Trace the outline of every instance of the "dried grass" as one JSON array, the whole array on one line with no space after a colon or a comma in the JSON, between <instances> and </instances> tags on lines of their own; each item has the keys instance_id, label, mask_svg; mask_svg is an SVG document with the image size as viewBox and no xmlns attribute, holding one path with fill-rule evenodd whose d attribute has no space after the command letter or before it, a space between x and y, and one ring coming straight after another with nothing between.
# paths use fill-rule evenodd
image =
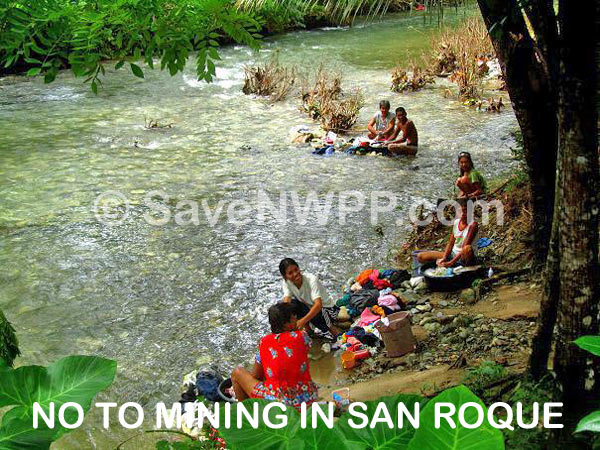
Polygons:
<instances>
[{"instance_id":1,"label":"dried grass","mask_svg":"<svg viewBox=\"0 0 600 450\"><path fill-rule=\"evenodd\" d=\"M296 81L296 72L295 68L284 67L279 62L276 54L266 62L253 67L247 66L244 69L244 85L242 89L245 95L255 94L254 95L269 97L272 102L280 101L285 99L292 89Z\"/></svg>"},{"instance_id":2,"label":"dried grass","mask_svg":"<svg viewBox=\"0 0 600 450\"><path fill-rule=\"evenodd\" d=\"M432 45L434 58L432 64L432 70L439 75L446 75L450 73L450 79L457 84L459 97L463 99L480 99L483 94L482 84L483 78L488 70L487 62L493 59L494 51L485 26L481 18L471 18L464 21L459 27L442 31L440 35L434 38Z\"/></svg>"},{"instance_id":3,"label":"dried grass","mask_svg":"<svg viewBox=\"0 0 600 450\"><path fill-rule=\"evenodd\" d=\"M312 78L307 78L304 82L301 90L302 110L314 120L318 120L326 131L332 130L341 133L349 131L357 121L360 110L364 105L364 97L360 88L347 96L342 95L342 75L338 72L329 72L320 64Z\"/></svg>"},{"instance_id":4,"label":"dried grass","mask_svg":"<svg viewBox=\"0 0 600 450\"><path fill-rule=\"evenodd\" d=\"M402 93L406 91L417 91L423 88L428 84L432 84L435 82L433 77L429 70L421 68L415 62L408 65L412 69L409 71L398 65L392 70L392 82L391 91L398 93Z\"/></svg>"}]
</instances>

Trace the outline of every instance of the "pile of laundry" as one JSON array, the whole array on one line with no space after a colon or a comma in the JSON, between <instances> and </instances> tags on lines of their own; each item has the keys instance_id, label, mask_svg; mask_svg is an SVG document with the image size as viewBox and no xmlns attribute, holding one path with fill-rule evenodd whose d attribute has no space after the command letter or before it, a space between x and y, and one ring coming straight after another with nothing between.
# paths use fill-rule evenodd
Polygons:
<instances>
[{"instance_id":1,"label":"pile of laundry","mask_svg":"<svg viewBox=\"0 0 600 450\"><path fill-rule=\"evenodd\" d=\"M386 156L391 155L387 148L387 143L380 141L372 140L365 137L352 138L346 141L330 130L321 141L317 143L313 155L331 156L337 151L343 151L349 155L360 154L358 155L370 154L375 155L380 154Z\"/></svg>"},{"instance_id":2,"label":"pile of laundry","mask_svg":"<svg viewBox=\"0 0 600 450\"><path fill-rule=\"evenodd\" d=\"M179 401L182 405L182 431L194 438L204 440L208 439L218 444L224 444L214 429L211 429L205 421L204 427L198 427L197 419L197 411L201 403L207 405L211 402L223 402L227 396L230 401L235 401L235 394L229 384L222 394L219 390L225 378L221 369L213 365L211 365L191 372L183 377L183 392ZM218 445L214 448L221 448Z\"/></svg>"},{"instance_id":3,"label":"pile of laundry","mask_svg":"<svg viewBox=\"0 0 600 450\"><path fill-rule=\"evenodd\" d=\"M335 303L341 309L337 318L338 322L353 321L349 330L338 336L337 341L331 348L333 350L352 351L356 360L365 359L375 354L382 345L381 335L375 326L376 322L388 315L405 309L400 296L394 292L402 286L402 283L410 279L411 275L406 270L388 270L366 269L356 277L347 282L346 294Z\"/></svg>"}]
</instances>

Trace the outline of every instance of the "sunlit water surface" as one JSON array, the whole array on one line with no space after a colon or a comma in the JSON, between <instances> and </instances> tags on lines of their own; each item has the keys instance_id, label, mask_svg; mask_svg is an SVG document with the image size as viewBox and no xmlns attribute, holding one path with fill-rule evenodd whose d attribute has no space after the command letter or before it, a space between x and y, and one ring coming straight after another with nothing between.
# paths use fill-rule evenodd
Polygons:
<instances>
[{"instance_id":1,"label":"sunlit water surface","mask_svg":"<svg viewBox=\"0 0 600 450\"><path fill-rule=\"evenodd\" d=\"M338 295L346 278L368 266L393 266L395 250L411 227L406 220L408 206L414 201L447 196L456 173L456 155L460 150L470 151L479 169L490 178L510 171L510 133L517 125L511 111L496 116L472 110L444 97L445 82L417 93L399 95L390 93L390 66L408 54L418 55L429 43L431 28L419 16L400 16L352 29L328 29L293 33L268 40L259 55L241 47L224 48L215 83L197 83L191 68L172 78L165 72L146 70L144 81L123 70L109 75L97 97L86 86L66 73L49 86L38 79L0 79L0 306L16 327L23 355L19 364L46 364L69 354L94 354L118 360L117 382L99 399L139 402L147 406L177 400L182 374L211 361L226 367L249 360L259 337L266 332L265 309L281 296L277 263L284 256L294 256L304 269L318 274L333 295ZM313 156L309 148L289 144L288 129L298 125L314 126L298 109L298 98L275 104L241 94L244 67L278 50L281 61L307 73L321 63L344 74L344 88L363 88L367 106L362 110L360 122L366 123L382 97L406 108L419 129L422 146L416 159L335 156L326 158ZM296 191L301 202L313 190L323 207L327 193L335 193L327 224L320 223L324 213L313 210L303 220L296 216L290 193L287 220L277 221L268 209L264 220L253 218L244 224L227 222L227 208L233 200L245 199L254 210L258 209L257 191L266 192L277 206L280 193ZM154 189L169 194L167 205L175 215L177 202L185 199L207 204L214 211L221 200L223 213L213 228L200 205L199 224L151 226L142 217L148 210L143 197ZM95 197L108 189L123 192L131 204L130 214L121 225L107 226L98 222L93 214ZM97 415L81 430L61 441L61 447L113 447L129 433L102 431ZM345 224L339 223L339 192L358 191L367 197L367 208L348 214ZM376 191L395 192L400 207L371 221L370 195ZM171 129L145 130L145 117L173 124ZM384 235L374 231L378 223Z\"/></svg>"}]
</instances>

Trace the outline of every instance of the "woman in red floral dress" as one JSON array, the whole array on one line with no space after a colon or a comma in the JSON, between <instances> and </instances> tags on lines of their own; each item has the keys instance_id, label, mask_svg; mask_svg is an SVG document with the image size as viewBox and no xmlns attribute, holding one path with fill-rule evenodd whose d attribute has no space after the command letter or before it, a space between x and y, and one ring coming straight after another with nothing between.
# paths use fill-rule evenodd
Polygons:
<instances>
[{"instance_id":1,"label":"woman in red floral dress","mask_svg":"<svg viewBox=\"0 0 600 450\"><path fill-rule=\"evenodd\" d=\"M269 308L268 314L272 333L262 338L259 344L259 351L256 357L253 373L239 367L233 371L232 380L234 390L239 401L249 398L261 398L281 402L288 406L292 406L299 409L302 402L309 404L317 400L318 394L317 387L311 378L309 369L308 356L310 345L310 340L305 332L296 330L296 319L293 306L288 303L279 303Z\"/></svg>"}]
</instances>

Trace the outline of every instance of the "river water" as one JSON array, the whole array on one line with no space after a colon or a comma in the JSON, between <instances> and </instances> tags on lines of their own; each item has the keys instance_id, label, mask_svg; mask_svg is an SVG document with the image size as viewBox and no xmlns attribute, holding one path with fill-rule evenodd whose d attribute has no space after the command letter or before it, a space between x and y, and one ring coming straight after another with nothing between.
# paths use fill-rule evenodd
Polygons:
<instances>
[{"instance_id":1,"label":"river water","mask_svg":"<svg viewBox=\"0 0 600 450\"><path fill-rule=\"evenodd\" d=\"M443 96L444 82L420 92L402 95L390 93L390 67L410 54L417 55L428 46L432 28L416 16L393 16L381 23L356 27L292 33L267 40L259 55L239 46L223 49L216 82L209 84L196 82L191 67L173 78L164 72L147 70L143 81L124 70L108 75L98 96L65 72L50 86L37 79L12 78L0 80L0 306L17 330L23 355L19 364L46 364L69 354L94 354L118 360L116 384L98 398L142 403L149 408L157 401L176 401L182 374L211 361L227 367L250 360L258 338L267 331L264 311L281 296L277 263L284 256L294 257L304 269L319 275L332 295L338 295L346 278L368 266L392 267L395 250L410 229L406 212L413 201L447 196L457 172L455 155L462 150L470 151L478 168L489 178L511 171L510 134L517 126L511 111L496 115L477 112ZM281 62L309 71L321 63L344 74L344 89L363 88L367 105L361 112L361 123L366 123L381 98L388 98L394 107L404 105L419 130L421 146L416 159L341 156L314 157L309 149L289 144L288 129L293 126L315 126L299 111L296 97L274 104L242 94L243 67L278 50ZM150 211L143 198L155 189L170 196L163 204L174 216L182 199L199 202L199 223L151 225L142 216ZM62 440L64 447L106 447L116 444L126 433L101 431L98 420L86 420L85 429ZM120 191L131 205L121 224L105 225L94 214L95 198L104 191ZM399 207L373 219L370 195L382 191L395 193ZM366 196L366 208L348 213L344 224L340 222L340 197L352 190ZM279 219L266 207L262 219L254 214L261 206L260 191L278 207L281 193L288 199L287 220ZM293 194L302 204L313 191L320 207L326 206L328 194L333 196L330 214L312 207L304 216L293 204ZM248 221L228 220L227 209L235 200L243 200L253 210ZM145 130L145 118L173 124L171 129ZM210 226L201 202L214 213L221 203L222 215ZM124 211L124 203L110 211Z\"/></svg>"}]
</instances>

